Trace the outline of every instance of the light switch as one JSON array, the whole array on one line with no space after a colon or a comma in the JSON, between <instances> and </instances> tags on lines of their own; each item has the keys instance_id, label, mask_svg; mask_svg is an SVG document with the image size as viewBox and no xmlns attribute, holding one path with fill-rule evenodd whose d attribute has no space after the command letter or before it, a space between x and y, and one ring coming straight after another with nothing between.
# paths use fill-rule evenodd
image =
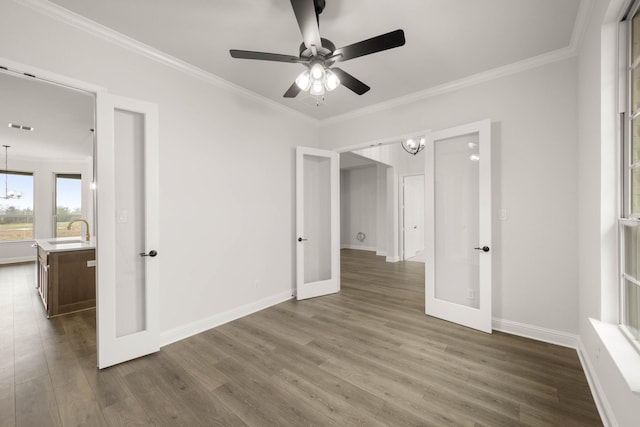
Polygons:
<instances>
[{"instance_id":1,"label":"light switch","mask_svg":"<svg viewBox=\"0 0 640 427\"><path fill-rule=\"evenodd\" d=\"M117 212L117 223L126 223L127 221L127 211L125 210L120 210L118 211Z\"/></svg>"},{"instance_id":2,"label":"light switch","mask_svg":"<svg viewBox=\"0 0 640 427\"><path fill-rule=\"evenodd\" d=\"M507 221L507 210L503 208L504 209L499 209L498 214L499 220L505 221L506 219Z\"/></svg>"}]
</instances>

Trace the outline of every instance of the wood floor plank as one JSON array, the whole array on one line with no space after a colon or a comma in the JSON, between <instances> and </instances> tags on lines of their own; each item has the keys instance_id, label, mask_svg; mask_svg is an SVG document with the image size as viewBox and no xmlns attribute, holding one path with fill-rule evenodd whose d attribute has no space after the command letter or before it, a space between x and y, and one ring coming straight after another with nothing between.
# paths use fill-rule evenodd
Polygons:
<instances>
[{"instance_id":1,"label":"wood floor plank","mask_svg":"<svg viewBox=\"0 0 640 427\"><path fill-rule=\"evenodd\" d=\"M32 263L0 267L0 338L12 344L0 346L0 427L45 425L174 426L326 426L598 426L602 424L575 350L501 333L486 334L424 315L424 264L412 262L390 263L370 252L343 250L341 256L342 290L338 294L302 301L288 301L164 347L159 353L99 371L96 367L95 311L88 311L47 320L35 288L35 269Z\"/></svg>"}]
</instances>

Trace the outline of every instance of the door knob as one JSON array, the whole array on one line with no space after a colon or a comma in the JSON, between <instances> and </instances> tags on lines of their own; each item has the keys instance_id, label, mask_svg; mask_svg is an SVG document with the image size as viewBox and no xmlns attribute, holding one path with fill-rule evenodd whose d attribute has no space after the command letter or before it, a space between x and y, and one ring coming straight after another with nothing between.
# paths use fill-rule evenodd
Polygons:
<instances>
[{"instance_id":1,"label":"door knob","mask_svg":"<svg viewBox=\"0 0 640 427\"><path fill-rule=\"evenodd\" d=\"M487 246L482 246L484 247L476 247L473 249L478 250L482 250L484 252L489 252L490 250L491 249Z\"/></svg>"},{"instance_id":2,"label":"door knob","mask_svg":"<svg viewBox=\"0 0 640 427\"><path fill-rule=\"evenodd\" d=\"M140 253L139 255L143 257L149 256L150 257L154 257L158 255L157 251L153 250L152 250L147 253Z\"/></svg>"},{"instance_id":3,"label":"door knob","mask_svg":"<svg viewBox=\"0 0 640 427\"><path fill-rule=\"evenodd\" d=\"M308 239L300 237L298 238L298 242L307 241Z\"/></svg>"}]
</instances>

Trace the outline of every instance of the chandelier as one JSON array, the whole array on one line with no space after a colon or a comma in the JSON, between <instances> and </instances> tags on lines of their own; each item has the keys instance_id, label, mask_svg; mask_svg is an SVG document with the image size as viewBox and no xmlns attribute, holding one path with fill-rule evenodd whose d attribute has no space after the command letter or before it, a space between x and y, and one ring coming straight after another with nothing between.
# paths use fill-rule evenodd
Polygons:
<instances>
[{"instance_id":1,"label":"chandelier","mask_svg":"<svg viewBox=\"0 0 640 427\"><path fill-rule=\"evenodd\" d=\"M426 141L424 137L421 137L419 140L414 138L410 138L401 141L402 148L410 154L415 155L419 152L424 149Z\"/></svg>"},{"instance_id":2,"label":"chandelier","mask_svg":"<svg viewBox=\"0 0 640 427\"><path fill-rule=\"evenodd\" d=\"M9 145L3 145L5 152L5 168L4 172L5 178L5 192L4 196L0 196L0 199L19 199L23 196L21 192L12 190L8 190L8 151Z\"/></svg>"}]
</instances>

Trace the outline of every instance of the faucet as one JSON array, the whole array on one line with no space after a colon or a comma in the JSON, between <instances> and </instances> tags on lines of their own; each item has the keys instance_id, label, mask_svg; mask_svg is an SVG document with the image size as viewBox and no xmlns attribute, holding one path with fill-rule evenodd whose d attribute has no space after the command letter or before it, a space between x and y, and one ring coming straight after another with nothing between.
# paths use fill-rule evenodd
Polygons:
<instances>
[{"instance_id":1,"label":"faucet","mask_svg":"<svg viewBox=\"0 0 640 427\"><path fill-rule=\"evenodd\" d=\"M71 230L70 229L73 223L80 221L85 223L86 227L86 235L85 237L87 242L91 240L90 239L89 225L86 219L78 218L70 221L67 227L67 230Z\"/></svg>"}]
</instances>

